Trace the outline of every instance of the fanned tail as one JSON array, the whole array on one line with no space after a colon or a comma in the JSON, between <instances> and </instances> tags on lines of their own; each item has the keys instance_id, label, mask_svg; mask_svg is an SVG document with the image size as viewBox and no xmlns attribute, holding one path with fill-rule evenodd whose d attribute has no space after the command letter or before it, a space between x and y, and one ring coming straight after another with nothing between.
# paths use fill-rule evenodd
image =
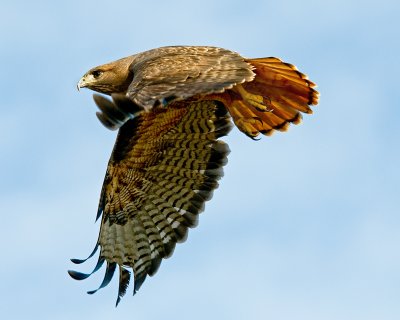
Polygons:
<instances>
[{"instance_id":1,"label":"fanned tail","mask_svg":"<svg viewBox=\"0 0 400 320\"><path fill-rule=\"evenodd\" d=\"M307 76L297 70L295 66L284 62L277 58L269 58L247 59L246 62L250 63L254 68L254 72L256 76L253 81L240 84L222 94L221 99L227 107L237 127L248 136L255 138L260 133L267 135L271 135L274 130L286 131L290 123L299 124L302 118L301 112L311 114L312 112L310 105L317 105L319 93L314 89L316 86L313 82L307 79Z\"/></svg>"}]
</instances>

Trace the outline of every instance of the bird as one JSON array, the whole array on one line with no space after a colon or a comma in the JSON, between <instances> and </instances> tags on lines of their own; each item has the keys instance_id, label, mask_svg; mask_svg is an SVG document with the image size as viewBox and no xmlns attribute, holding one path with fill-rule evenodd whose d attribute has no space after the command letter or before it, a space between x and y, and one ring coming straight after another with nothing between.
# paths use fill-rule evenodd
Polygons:
<instances>
[{"instance_id":1,"label":"bird","mask_svg":"<svg viewBox=\"0 0 400 320\"><path fill-rule=\"evenodd\" d=\"M101 219L99 237L91 254L85 259L70 259L73 263L80 264L93 257L100 247L100 252L97 263L92 272L86 273L69 270L70 277L79 280L86 279L106 263L105 275L99 289L87 292L91 295L111 282L117 266L119 271L119 286L116 306L126 292L133 274L133 295L137 292L147 277L156 273L163 259L171 256L177 243L186 241L188 229L197 226L199 213L203 212L205 202L211 199L213 192L219 185L230 149L220 138L228 134L234 126L255 141L260 134L269 136L275 131L286 131L290 123L297 124L302 121L302 113L312 114L311 106L318 104L319 94L315 89L316 85L293 65L274 57L258 58L245 58L231 50L209 46L169 46L149 50L92 68L84 74L77 84L78 89L87 88L97 92L92 96L99 110L96 114L101 123L110 130L119 130L107 168L100 196L96 220Z\"/></svg>"}]
</instances>

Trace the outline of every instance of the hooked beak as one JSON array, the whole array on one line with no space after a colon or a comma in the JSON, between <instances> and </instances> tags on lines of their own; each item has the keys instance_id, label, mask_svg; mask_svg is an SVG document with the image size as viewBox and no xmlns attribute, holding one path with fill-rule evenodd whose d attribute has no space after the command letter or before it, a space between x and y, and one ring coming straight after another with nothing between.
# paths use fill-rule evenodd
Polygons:
<instances>
[{"instance_id":1,"label":"hooked beak","mask_svg":"<svg viewBox=\"0 0 400 320\"><path fill-rule=\"evenodd\" d=\"M79 81L77 85L77 90L80 91L80 88L83 88L87 86L85 80L86 80L85 77L82 77Z\"/></svg>"}]
</instances>

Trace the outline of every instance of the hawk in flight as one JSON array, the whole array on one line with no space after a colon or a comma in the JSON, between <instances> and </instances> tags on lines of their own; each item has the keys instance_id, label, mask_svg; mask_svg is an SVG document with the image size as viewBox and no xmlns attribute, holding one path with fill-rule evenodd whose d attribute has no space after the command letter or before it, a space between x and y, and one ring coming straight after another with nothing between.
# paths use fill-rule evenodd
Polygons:
<instances>
[{"instance_id":1,"label":"hawk in flight","mask_svg":"<svg viewBox=\"0 0 400 320\"><path fill-rule=\"evenodd\" d=\"M234 52L222 48L201 46L172 46L150 50L93 68L82 77L78 84L78 89L85 87L109 96L94 94L94 100L99 109L98 118L107 128L119 131L108 165L100 197L97 219L101 217L100 233L95 248L86 260L72 259L73 263L80 264L93 256L100 246L98 262L92 272L87 274L75 271L68 271L74 279L83 280L98 270L106 262L105 278L98 289L102 288L110 282L117 266L119 270L119 288L117 304L125 293L130 281L132 269L134 276L134 294L139 289L147 276L155 274L163 258L171 256L177 242L185 241L189 228L197 226L199 213L204 210L204 203L211 198L223 173L229 151L227 144L218 139L230 132L233 122L239 130L254 139L260 134L271 135L274 130L286 131L290 123L298 124L301 120L301 113L313 113L309 106L318 104L318 94L313 83L294 66L274 57L251 59L245 58Z\"/></svg>"}]
</instances>

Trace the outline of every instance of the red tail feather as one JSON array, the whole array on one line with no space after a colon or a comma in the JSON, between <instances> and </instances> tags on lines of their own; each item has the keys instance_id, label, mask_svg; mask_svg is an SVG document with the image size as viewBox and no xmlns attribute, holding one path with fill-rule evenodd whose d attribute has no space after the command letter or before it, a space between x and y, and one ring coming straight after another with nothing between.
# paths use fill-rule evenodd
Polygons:
<instances>
[{"instance_id":1,"label":"red tail feather","mask_svg":"<svg viewBox=\"0 0 400 320\"><path fill-rule=\"evenodd\" d=\"M222 94L217 95L218 100L222 100L227 107L237 127L246 134L252 137L256 137L260 133L268 135L272 134L273 130L286 131L290 123L299 124L302 118L300 112L307 113L313 113L309 105L317 105L319 93L313 88L317 85L307 79L307 76L298 71L295 66L283 62L277 58L260 58L258 59L248 59L247 62L254 66L254 72L256 76L253 81L238 85Z\"/></svg>"}]
</instances>

